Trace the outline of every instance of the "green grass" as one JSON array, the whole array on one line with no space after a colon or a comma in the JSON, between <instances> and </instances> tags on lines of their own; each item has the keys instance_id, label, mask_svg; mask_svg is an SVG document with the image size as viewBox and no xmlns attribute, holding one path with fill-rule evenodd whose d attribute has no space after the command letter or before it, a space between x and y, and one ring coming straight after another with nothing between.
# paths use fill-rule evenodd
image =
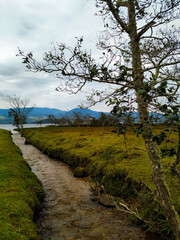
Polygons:
<instances>
[{"instance_id":1,"label":"green grass","mask_svg":"<svg viewBox=\"0 0 180 240\"><path fill-rule=\"evenodd\" d=\"M123 136L118 136L112 132L112 128L88 128L80 127L64 128L53 127L49 128L25 129L24 132L25 137L34 145L38 147L42 151L50 156L54 157L63 161L70 165L75 170L75 175L89 174L94 181L97 181L105 186L107 192L117 197L123 198L129 203L137 207L141 217L151 222L147 227L152 231L163 232L166 236L169 231L169 227L156 198L154 185L152 181L152 176L151 167L145 150L145 146L142 137L137 137L133 132L129 131L127 135L127 143L128 149L126 149ZM180 195L177 177L171 175L170 166L174 160L174 157L167 157L162 159L163 166L166 180L174 204L178 212L180 213ZM174 147L177 143L177 136L175 132L170 138ZM157 133L161 130L155 127L154 131ZM167 238L170 239L170 234Z\"/></svg>"},{"instance_id":2,"label":"green grass","mask_svg":"<svg viewBox=\"0 0 180 240\"><path fill-rule=\"evenodd\" d=\"M0 130L0 240L37 240L37 230L35 225L33 221L35 216L34 213L40 209L42 200L44 196L44 192L42 188L41 184L35 175L31 171L29 166L23 158L20 150L12 141L10 132L4 130Z\"/></svg>"}]
</instances>

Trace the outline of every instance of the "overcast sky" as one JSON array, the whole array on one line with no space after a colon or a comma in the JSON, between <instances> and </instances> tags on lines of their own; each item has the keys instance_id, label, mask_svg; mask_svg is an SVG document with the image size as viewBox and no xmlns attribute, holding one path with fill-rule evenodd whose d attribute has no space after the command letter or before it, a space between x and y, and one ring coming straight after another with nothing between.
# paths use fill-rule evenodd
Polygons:
<instances>
[{"instance_id":1,"label":"overcast sky","mask_svg":"<svg viewBox=\"0 0 180 240\"><path fill-rule=\"evenodd\" d=\"M43 73L32 73L27 71L22 63L22 58L15 56L18 52L18 47L26 53L32 51L36 57L42 56L43 52L47 50L51 50L51 42L63 42L72 46L75 42L75 37L79 37L84 36L85 44L87 48L95 48L98 32L103 29L102 19L94 15L96 11L95 5L95 1L89 0L70 0L66 1L58 0L0 0L0 86L0 95L19 95L23 98L29 98L32 105L34 104L38 107L43 107L58 108L64 110L71 109L76 107L83 102L86 93L81 93L77 95L69 95L66 93L59 93L54 90L58 86L59 80L53 77ZM104 111L108 109L103 105L100 104L91 109L94 109L100 111ZM7 108L9 107L6 101L5 102L2 97L0 103L0 108Z\"/></svg>"}]
</instances>

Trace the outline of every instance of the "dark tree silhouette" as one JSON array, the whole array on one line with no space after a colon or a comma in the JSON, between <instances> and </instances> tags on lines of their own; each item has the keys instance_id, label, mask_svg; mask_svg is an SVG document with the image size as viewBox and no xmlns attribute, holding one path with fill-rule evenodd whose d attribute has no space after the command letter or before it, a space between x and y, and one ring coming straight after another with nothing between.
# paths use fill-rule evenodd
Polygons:
<instances>
[{"instance_id":1,"label":"dark tree silhouette","mask_svg":"<svg viewBox=\"0 0 180 240\"><path fill-rule=\"evenodd\" d=\"M21 99L20 96L19 96L13 95L15 96L9 96L8 95L7 100L11 107L8 113L9 116L13 118L14 125L19 129L22 135L23 129L23 124L27 123L26 122L27 117L29 113L33 110L33 107L27 107L29 103L29 100L27 99Z\"/></svg>"}]
</instances>

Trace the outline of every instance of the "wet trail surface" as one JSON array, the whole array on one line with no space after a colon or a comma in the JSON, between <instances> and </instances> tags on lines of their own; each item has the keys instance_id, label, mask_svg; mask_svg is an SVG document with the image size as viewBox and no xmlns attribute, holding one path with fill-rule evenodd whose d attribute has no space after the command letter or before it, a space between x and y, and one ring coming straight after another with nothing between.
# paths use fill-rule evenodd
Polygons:
<instances>
[{"instance_id":1,"label":"wet trail surface","mask_svg":"<svg viewBox=\"0 0 180 240\"><path fill-rule=\"evenodd\" d=\"M90 200L90 184L84 180L73 177L72 172L68 166L61 162L49 158L34 147L30 145L24 145L24 140L26 139L20 137L19 133L13 133L13 139L16 145L18 145L23 153L23 157L27 160L33 171L38 177L42 183L46 193L45 204L37 223L38 227L40 230L40 239L45 240L143 240L148 239L140 228L129 222L126 216L114 209L106 208Z\"/></svg>"}]
</instances>

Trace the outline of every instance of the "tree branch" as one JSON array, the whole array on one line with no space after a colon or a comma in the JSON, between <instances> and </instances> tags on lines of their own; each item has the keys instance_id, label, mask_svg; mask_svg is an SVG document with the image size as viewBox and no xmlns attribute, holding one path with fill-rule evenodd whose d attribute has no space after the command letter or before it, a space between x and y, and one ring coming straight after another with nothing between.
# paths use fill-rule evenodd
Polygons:
<instances>
[{"instance_id":1,"label":"tree branch","mask_svg":"<svg viewBox=\"0 0 180 240\"><path fill-rule=\"evenodd\" d=\"M128 7L128 1L117 0L116 5L116 7L119 7L117 8L122 7Z\"/></svg>"},{"instance_id":2,"label":"tree branch","mask_svg":"<svg viewBox=\"0 0 180 240\"><path fill-rule=\"evenodd\" d=\"M102 0L100 1L106 2L108 6L110 11L118 23L119 23L123 30L124 30L128 33L129 33L129 29L127 24L121 19L116 8L114 6L111 0Z\"/></svg>"},{"instance_id":3,"label":"tree branch","mask_svg":"<svg viewBox=\"0 0 180 240\"><path fill-rule=\"evenodd\" d=\"M152 21L146 24L143 28L137 35L137 39L138 39L146 32L155 24L155 22L153 19Z\"/></svg>"},{"instance_id":4,"label":"tree branch","mask_svg":"<svg viewBox=\"0 0 180 240\"><path fill-rule=\"evenodd\" d=\"M165 63L163 64L158 65L160 64L158 64L155 66L147 68L146 68L142 71L145 72L153 69L160 68L168 66L173 66L171 65L179 64L180 63L180 59L179 61Z\"/></svg>"}]
</instances>

